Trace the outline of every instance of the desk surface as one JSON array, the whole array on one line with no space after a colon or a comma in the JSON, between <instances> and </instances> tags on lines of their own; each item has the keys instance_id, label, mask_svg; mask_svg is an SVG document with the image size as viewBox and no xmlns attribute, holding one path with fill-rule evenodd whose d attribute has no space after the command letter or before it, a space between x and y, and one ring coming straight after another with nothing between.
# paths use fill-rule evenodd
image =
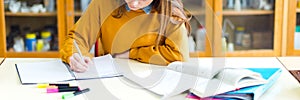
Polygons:
<instances>
[{"instance_id":1,"label":"desk surface","mask_svg":"<svg viewBox=\"0 0 300 100\"><path fill-rule=\"evenodd\" d=\"M285 67L289 70L300 70L300 57L278 57L278 58Z\"/></svg>"},{"instance_id":2,"label":"desk surface","mask_svg":"<svg viewBox=\"0 0 300 100\"><path fill-rule=\"evenodd\" d=\"M4 62L5 58L0 58L0 65Z\"/></svg>"},{"instance_id":3,"label":"desk surface","mask_svg":"<svg viewBox=\"0 0 300 100\"><path fill-rule=\"evenodd\" d=\"M262 96L259 98L262 100L282 100L286 99L293 100L300 100L300 85L293 77L282 65L275 57L235 57L233 58L229 58L223 59L225 66L236 67L278 67L283 69L283 72L276 83ZM58 60L51 58L7 58L4 63L0 67L0 89L8 91L2 91L1 94L0 99L7 100L7 99L12 100L20 99L41 100L59 100L62 94L48 94L44 92L46 90L35 88L35 85L21 85L15 67L14 63L27 62L36 62L54 60ZM108 78L106 79L102 79L90 81L86 81L87 83L98 84L102 84L104 91L109 91L109 93L104 93L100 91L101 93L94 91L90 91L91 94L99 94L101 98L112 98L108 96L112 96L116 99L131 99L129 100L136 99L158 99L161 97L146 90L129 85L124 82L125 78ZM128 63L132 64L131 68L136 71L143 70L147 69L144 64L136 63L132 61L123 59L115 59L119 63ZM217 61L218 60L212 60L212 58L198 58L199 62L205 64ZM71 99L80 100L88 98L84 95L80 95L75 97ZM176 96L172 98L180 98L184 97L184 94ZM86 85L81 87L94 87ZM73 83L78 83L77 81ZM223 63L217 63L222 64Z\"/></svg>"},{"instance_id":4,"label":"desk surface","mask_svg":"<svg viewBox=\"0 0 300 100\"><path fill-rule=\"evenodd\" d=\"M299 74L300 70L300 64L299 60L300 62L300 57L278 57L279 61L284 65L287 70L289 70L292 75L294 75L294 78L297 79L298 79L300 85L300 78Z\"/></svg>"}]
</instances>

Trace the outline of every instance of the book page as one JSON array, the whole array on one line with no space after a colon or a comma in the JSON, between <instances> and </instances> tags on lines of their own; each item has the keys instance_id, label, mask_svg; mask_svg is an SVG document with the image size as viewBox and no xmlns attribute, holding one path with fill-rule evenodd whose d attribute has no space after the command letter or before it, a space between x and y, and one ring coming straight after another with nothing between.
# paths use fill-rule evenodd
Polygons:
<instances>
[{"instance_id":1,"label":"book page","mask_svg":"<svg viewBox=\"0 0 300 100\"><path fill-rule=\"evenodd\" d=\"M191 92L200 97L207 97L223 93L227 92L238 89L236 87L223 82L224 81L214 78L212 79L211 79L207 82L197 82L196 86L194 88L190 89Z\"/></svg>"},{"instance_id":2,"label":"book page","mask_svg":"<svg viewBox=\"0 0 300 100\"><path fill-rule=\"evenodd\" d=\"M219 98L227 100L227 99L232 100L253 100L253 96L250 95L252 94L221 94L217 95L206 98L204 99L212 100L214 98Z\"/></svg>"},{"instance_id":3,"label":"book page","mask_svg":"<svg viewBox=\"0 0 300 100\"><path fill-rule=\"evenodd\" d=\"M89 66L88 70L86 72L82 73L74 73L76 77L76 79L84 79L101 78L106 78L120 76L120 71L117 70L118 67L117 66L114 62L114 60L110 54L106 55L93 58L94 64L96 66Z\"/></svg>"},{"instance_id":4,"label":"book page","mask_svg":"<svg viewBox=\"0 0 300 100\"><path fill-rule=\"evenodd\" d=\"M266 80L262 78L260 74L247 69L237 68L227 68L218 73L217 76L215 78L211 79L206 83L201 83L197 82L196 86L190 90L193 93L200 97L206 97L215 95L227 92L238 89L243 87L256 85L263 84L267 82Z\"/></svg>"},{"instance_id":5,"label":"book page","mask_svg":"<svg viewBox=\"0 0 300 100\"><path fill-rule=\"evenodd\" d=\"M45 83L62 81L71 80L75 78L69 73L69 72L65 65L63 64L61 60L54 60L56 61L39 62L21 63L16 64L16 67L22 84L39 83Z\"/></svg>"},{"instance_id":6,"label":"book page","mask_svg":"<svg viewBox=\"0 0 300 100\"><path fill-rule=\"evenodd\" d=\"M220 67L215 67L215 68L211 65L202 65L196 62L183 62L175 61L177 62L173 62L169 64L167 68L171 70L172 70L183 73L193 75L200 77L207 78L211 79L212 78L219 72L224 68Z\"/></svg>"},{"instance_id":7,"label":"book page","mask_svg":"<svg viewBox=\"0 0 300 100\"><path fill-rule=\"evenodd\" d=\"M250 86L262 84L266 83L266 81L260 74L247 69L241 68L228 68L223 70L215 77L225 83L233 86L237 88L245 87Z\"/></svg>"},{"instance_id":8,"label":"book page","mask_svg":"<svg viewBox=\"0 0 300 100\"><path fill-rule=\"evenodd\" d=\"M177 95L192 88L198 80L198 77L196 76L183 73L168 69L168 68L161 66L157 65L147 64L148 65L146 69L147 70L140 70L136 72L138 73L124 73L124 77L132 81L140 86L140 88L144 88L154 93L162 96L161 100L162 99L166 99L173 96ZM140 67L139 64L134 64L136 65L131 65L135 67ZM204 78L203 79L207 81L210 79ZM146 65L144 64L140 63L143 65ZM128 68L132 68L130 67L128 66Z\"/></svg>"},{"instance_id":9,"label":"book page","mask_svg":"<svg viewBox=\"0 0 300 100\"><path fill-rule=\"evenodd\" d=\"M154 93L162 96L161 100L162 99L165 99L179 94L185 92L183 91L187 91L192 87L193 87L197 80L197 77L190 75L174 71L175 70L171 70L165 69L162 76L160 80L157 80L155 84L149 84L144 82L149 82L145 80L136 80L135 78L128 76L125 73L125 77L138 84L143 88L144 88ZM157 71L162 69L158 69L157 70L153 70L153 71ZM207 81L208 81L208 79L204 79ZM139 74L141 74L140 72Z\"/></svg>"}]
</instances>

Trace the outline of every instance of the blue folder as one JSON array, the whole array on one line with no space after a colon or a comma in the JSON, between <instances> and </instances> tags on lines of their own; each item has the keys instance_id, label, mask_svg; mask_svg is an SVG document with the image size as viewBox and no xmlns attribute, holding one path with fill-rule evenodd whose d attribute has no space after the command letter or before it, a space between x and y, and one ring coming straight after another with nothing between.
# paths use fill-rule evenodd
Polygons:
<instances>
[{"instance_id":1,"label":"blue folder","mask_svg":"<svg viewBox=\"0 0 300 100\"><path fill-rule=\"evenodd\" d=\"M274 84L281 74L282 72L283 71L279 68L246 68L255 72L256 72L260 73L263 77L265 79L268 81L266 84L254 86L243 88L242 88L238 90L225 93L226 94L247 94L252 95L253 99L256 100L267 90Z\"/></svg>"}]
</instances>

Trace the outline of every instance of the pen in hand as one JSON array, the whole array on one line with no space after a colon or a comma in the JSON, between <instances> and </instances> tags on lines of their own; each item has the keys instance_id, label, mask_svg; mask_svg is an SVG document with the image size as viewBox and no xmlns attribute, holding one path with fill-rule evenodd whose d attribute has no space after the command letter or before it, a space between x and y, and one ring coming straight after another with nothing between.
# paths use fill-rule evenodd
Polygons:
<instances>
[{"instance_id":1,"label":"pen in hand","mask_svg":"<svg viewBox=\"0 0 300 100\"><path fill-rule=\"evenodd\" d=\"M70 61L70 66L71 70L75 71L76 72L85 72L87 70L88 66L92 65L91 64L91 62L88 58L84 58L75 40L73 42L74 46L78 53L75 53L71 56Z\"/></svg>"},{"instance_id":2,"label":"pen in hand","mask_svg":"<svg viewBox=\"0 0 300 100\"><path fill-rule=\"evenodd\" d=\"M84 62L84 60L81 52L75 40L74 39L73 43L76 49L79 54L81 60Z\"/></svg>"}]
</instances>

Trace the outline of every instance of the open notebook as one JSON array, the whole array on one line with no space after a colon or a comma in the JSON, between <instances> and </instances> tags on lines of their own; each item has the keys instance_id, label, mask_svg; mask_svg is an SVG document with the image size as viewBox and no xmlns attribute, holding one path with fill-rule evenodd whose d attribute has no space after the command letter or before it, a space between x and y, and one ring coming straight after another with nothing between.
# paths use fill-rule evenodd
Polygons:
<instances>
[{"instance_id":1,"label":"open notebook","mask_svg":"<svg viewBox=\"0 0 300 100\"><path fill-rule=\"evenodd\" d=\"M39 62L21 63L15 64L20 80L22 84L46 83L53 82L57 82L75 80L82 80L86 79L103 78L114 77L121 76L121 75L117 70L117 68L111 55L106 55L104 56L92 58L95 64L95 66L90 66L88 70L89 71L87 71L83 73L76 73L71 71L67 65L68 64L64 64L61 60L48 61L44 62Z\"/></svg>"}]
</instances>

